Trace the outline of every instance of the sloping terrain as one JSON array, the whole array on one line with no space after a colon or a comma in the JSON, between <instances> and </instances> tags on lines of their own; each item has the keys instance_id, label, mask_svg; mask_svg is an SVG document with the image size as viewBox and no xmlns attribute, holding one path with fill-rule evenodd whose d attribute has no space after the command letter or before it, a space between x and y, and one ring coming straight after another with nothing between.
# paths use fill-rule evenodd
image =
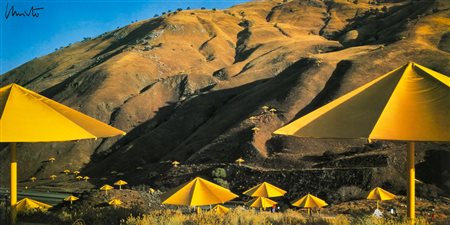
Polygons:
<instances>
[{"instance_id":1,"label":"sloping terrain","mask_svg":"<svg viewBox=\"0 0 450 225\"><path fill-rule=\"evenodd\" d=\"M185 164L230 163L242 156L250 165L279 169L336 169L352 167L381 167L384 174L376 184L399 178L405 162L402 143L380 143L367 147L366 140L315 140L273 136L272 132L283 125L377 77L410 61L416 62L444 74L450 74L450 2L445 0L387 0L383 1L309 0L279 1L247 2L224 10L187 10L172 12L160 17L138 22L68 46L48 55L30 61L0 77L1 86L14 82L128 132L126 136L107 139L60 143L18 144L19 180L26 180L32 176L44 179L65 169L80 170L94 178L110 176L110 171L117 171L137 183L157 182L159 174L169 173L168 161L177 160ZM444 161L449 159L449 143L426 143L418 145L418 163L422 165L419 175L442 188L450 190L450 169ZM0 164L1 178L8 175L8 152L5 144L0 152ZM440 171L440 175L427 178L430 171ZM273 112L263 109L263 105L277 110ZM53 163L47 161L49 157L57 158ZM437 167L434 161L444 158Z\"/></svg>"}]
</instances>

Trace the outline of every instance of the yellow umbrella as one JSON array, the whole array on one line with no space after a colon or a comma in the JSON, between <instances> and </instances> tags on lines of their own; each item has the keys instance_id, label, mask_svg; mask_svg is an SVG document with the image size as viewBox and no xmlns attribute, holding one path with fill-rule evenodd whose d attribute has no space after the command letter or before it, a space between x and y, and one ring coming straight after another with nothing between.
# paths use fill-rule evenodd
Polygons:
<instances>
[{"instance_id":1,"label":"yellow umbrella","mask_svg":"<svg viewBox=\"0 0 450 225\"><path fill-rule=\"evenodd\" d=\"M224 214L228 212L229 210L230 209L222 205L216 205L216 206L212 208L212 211L216 213L217 214Z\"/></svg>"},{"instance_id":2,"label":"yellow umbrella","mask_svg":"<svg viewBox=\"0 0 450 225\"><path fill-rule=\"evenodd\" d=\"M79 180L83 179L83 176L76 176L76 179Z\"/></svg>"},{"instance_id":3,"label":"yellow umbrella","mask_svg":"<svg viewBox=\"0 0 450 225\"><path fill-rule=\"evenodd\" d=\"M245 160L241 158L239 158L234 162L238 163L239 166L242 165L240 164L245 162Z\"/></svg>"},{"instance_id":4,"label":"yellow umbrella","mask_svg":"<svg viewBox=\"0 0 450 225\"><path fill-rule=\"evenodd\" d=\"M310 214L310 208L321 208L328 205L325 201L321 199L310 194L308 194L306 195L292 203L293 206L299 207L308 208L308 214Z\"/></svg>"},{"instance_id":5,"label":"yellow umbrella","mask_svg":"<svg viewBox=\"0 0 450 225\"><path fill-rule=\"evenodd\" d=\"M256 208L265 209L277 204L278 203L270 199L263 197L257 197L245 203L245 205L250 206L248 207Z\"/></svg>"},{"instance_id":6,"label":"yellow umbrella","mask_svg":"<svg viewBox=\"0 0 450 225\"><path fill-rule=\"evenodd\" d=\"M251 130L255 133L256 133L261 129L257 127L253 127Z\"/></svg>"},{"instance_id":7,"label":"yellow umbrella","mask_svg":"<svg viewBox=\"0 0 450 225\"><path fill-rule=\"evenodd\" d=\"M174 167L178 167L179 164L181 164L177 161L173 161L172 164Z\"/></svg>"},{"instance_id":8,"label":"yellow umbrella","mask_svg":"<svg viewBox=\"0 0 450 225\"><path fill-rule=\"evenodd\" d=\"M75 171L72 173L76 175L80 174L80 171Z\"/></svg>"},{"instance_id":9,"label":"yellow umbrella","mask_svg":"<svg viewBox=\"0 0 450 225\"><path fill-rule=\"evenodd\" d=\"M76 197L72 195L70 196L69 196L65 198L64 197L64 201L69 201L71 205L73 202L74 201L75 201L79 199L79 198Z\"/></svg>"},{"instance_id":10,"label":"yellow umbrella","mask_svg":"<svg viewBox=\"0 0 450 225\"><path fill-rule=\"evenodd\" d=\"M117 205L121 205L122 203L122 201L118 199L113 199L107 203L110 205L117 206Z\"/></svg>"},{"instance_id":11,"label":"yellow umbrella","mask_svg":"<svg viewBox=\"0 0 450 225\"><path fill-rule=\"evenodd\" d=\"M38 179L36 177L32 177L29 179L33 182L34 182Z\"/></svg>"},{"instance_id":12,"label":"yellow umbrella","mask_svg":"<svg viewBox=\"0 0 450 225\"><path fill-rule=\"evenodd\" d=\"M40 202L29 198L23 198L23 199L17 202L16 207L17 212L25 212L30 210L37 209L42 211L46 211L48 209L52 207L52 206L45 203Z\"/></svg>"},{"instance_id":13,"label":"yellow umbrella","mask_svg":"<svg viewBox=\"0 0 450 225\"><path fill-rule=\"evenodd\" d=\"M107 192L106 193L106 195L108 190L112 190L115 188L107 184L105 186L104 184L101 188L100 186L100 190Z\"/></svg>"},{"instance_id":14,"label":"yellow umbrella","mask_svg":"<svg viewBox=\"0 0 450 225\"><path fill-rule=\"evenodd\" d=\"M327 138L363 138L383 140L409 141L407 154L409 182L408 191L408 217L415 219L415 190L414 141L450 141L450 118L449 114L450 104L450 81L449 77L417 64L410 62L354 90L283 127L273 133L275 134L292 135L302 137Z\"/></svg>"},{"instance_id":15,"label":"yellow umbrella","mask_svg":"<svg viewBox=\"0 0 450 225\"><path fill-rule=\"evenodd\" d=\"M67 176L70 172L70 170L66 169L63 171Z\"/></svg>"},{"instance_id":16,"label":"yellow umbrella","mask_svg":"<svg viewBox=\"0 0 450 225\"><path fill-rule=\"evenodd\" d=\"M396 196L393 194L379 187L375 187L377 188L372 189L369 194L367 198L367 199L372 200L377 200L377 208L379 208L379 201L390 200L394 199Z\"/></svg>"},{"instance_id":17,"label":"yellow umbrella","mask_svg":"<svg viewBox=\"0 0 450 225\"><path fill-rule=\"evenodd\" d=\"M51 156L48 160L52 163L57 159L53 157L52 158Z\"/></svg>"},{"instance_id":18,"label":"yellow umbrella","mask_svg":"<svg viewBox=\"0 0 450 225\"><path fill-rule=\"evenodd\" d=\"M42 142L65 141L96 138L103 137L110 137L118 135L124 135L124 132L99 121L61 104L22 87L16 84L10 84L0 88L0 142L10 142L11 160L11 220L14 225L16 221L16 213L15 206L17 202L17 175L16 142Z\"/></svg>"},{"instance_id":19,"label":"yellow umbrella","mask_svg":"<svg viewBox=\"0 0 450 225\"><path fill-rule=\"evenodd\" d=\"M152 188L149 188L149 193L153 194L156 190Z\"/></svg>"},{"instance_id":20,"label":"yellow umbrella","mask_svg":"<svg viewBox=\"0 0 450 225\"><path fill-rule=\"evenodd\" d=\"M264 197L266 198L284 196L282 195L286 194L286 191L271 184L267 182L264 182L251 188L243 193L244 194L253 197Z\"/></svg>"},{"instance_id":21,"label":"yellow umbrella","mask_svg":"<svg viewBox=\"0 0 450 225\"><path fill-rule=\"evenodd\" d=\"M193 206L209 205L223 203L238 197L238 195L234 194L230 190L218 185L208 181L197 176L196 178L171 190L162 196L162 204Z\"/></svg>"},{"instance_id":22,"label":"yellow umbrella","mask_svg":"<svg viewBox=\"0 0 450 225\"><path fill-rule=\"evenodd\" d=\"M119 190L121 190L121 186L124 185L128 184L126 183L128 182L121 180L119 180L115 182L114 185L119 186Z\"/></svg>"},{"instance_id":23,"label":"yellow umbrella","mask_svg":"<svg viewBox=\"0 0 450 225\"><path fill-rule=\"evenodd\" d=\"M87 176L84 176L83 178L85 181L86 182L91 178Z\"/></svg>"},{"instance_id":24,"label":"yellow umbrella","mask_svg":"<svg viewBox=\"0 0 450 225\"><path fill-rule=\"evenodd\" d=\"M54 180L58 177L56 175L52 175L49 177L53 180Z\"/></svg>"}]
</instances>

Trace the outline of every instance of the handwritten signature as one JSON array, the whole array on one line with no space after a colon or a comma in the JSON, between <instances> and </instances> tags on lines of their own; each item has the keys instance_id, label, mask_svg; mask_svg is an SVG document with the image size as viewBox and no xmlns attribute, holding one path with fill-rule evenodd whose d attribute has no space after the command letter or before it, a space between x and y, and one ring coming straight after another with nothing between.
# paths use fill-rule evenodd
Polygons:
<instances>
[{"instance_id":1,"label":"handwritten signature","mask_svg":"<svg viewBox=\"0 0 450 225\"><path fill-rule=\"evenodd\" d=\"M10 8L8 2L6 5L5 15L5 19L7 19L11 16L12 17L33 17L38 18L40 15L38 11L45 9L42 7L37 7L31 6L31 7L28 11L24 10L21 12L16 10L13 4Z\"/></svg>"}]
</instances>

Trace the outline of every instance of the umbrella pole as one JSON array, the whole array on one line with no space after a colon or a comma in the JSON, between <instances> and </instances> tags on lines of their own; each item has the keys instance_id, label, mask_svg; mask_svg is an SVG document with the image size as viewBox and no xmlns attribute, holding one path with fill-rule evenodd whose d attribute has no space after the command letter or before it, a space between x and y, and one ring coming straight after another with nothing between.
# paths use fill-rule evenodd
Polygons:
<instances>
[{"instance_id":1,"label":"umbrella pole","mask_svg":"<svg viewBox=\"0 0 450 225\"><path fill-rule=\"evenodd\" d=\"M16 219L17 215L16 211L17 195L17 169L16 148L16 143L10 143L10 154L11 159L10 168L11 172L10 177L10 190L11 188L10 197L10 206L11 224L16 224Z\"/></svg>"},{"instance_id":2,"label":"umbrella pole","mask_svg":"<svg viewBox=\"0 0 450 225\"><path fill-rule=\"evenodd\" d=\"M409 184L408 187L408 191L407 195L408 199L407 212L407 216L412 220L416 219L415 218L415 161L414 157L415 147L414 142L408 142L407 147L407 155L408 175Z\"/></svg>"}]
</instances>

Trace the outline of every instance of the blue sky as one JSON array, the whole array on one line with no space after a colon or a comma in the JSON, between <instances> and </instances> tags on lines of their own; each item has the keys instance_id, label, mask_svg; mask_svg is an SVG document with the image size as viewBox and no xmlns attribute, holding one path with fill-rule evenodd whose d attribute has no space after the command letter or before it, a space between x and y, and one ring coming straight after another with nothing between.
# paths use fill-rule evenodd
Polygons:
<instances>
[{"instance_id":1,"label":"blue sky","mask_svg":"<svg viewBox=\"0 0 450 225\"><path fill-rule=\"evenodd\" d=\"M34 58L53 52L56 48L67 45L81 40L85 37L94 37L108 31L130 24L131 21L148 19L167 10L185 9L189 7L193 9L201 7L223 9L246 1L242 0L139 0L57 0L0 0L1 29L0 34L0 75ZM29 13L32 7L44 9L35 10L28 16L18 16L17 13ZM14 16L11 7L17 12Z\"/></svg>"}]
</instances>

